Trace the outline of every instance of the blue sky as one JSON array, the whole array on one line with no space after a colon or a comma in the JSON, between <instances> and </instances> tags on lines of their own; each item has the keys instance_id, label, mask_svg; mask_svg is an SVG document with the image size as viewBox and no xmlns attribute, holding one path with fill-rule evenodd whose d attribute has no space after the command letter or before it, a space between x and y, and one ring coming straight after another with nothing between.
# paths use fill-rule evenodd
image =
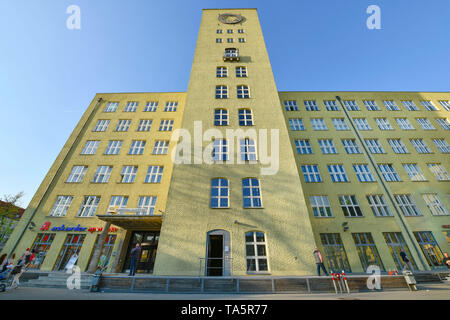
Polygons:
<instances>
[{"instance_id":1,"label":"blue sky","mask_svg":"<svg viewBox=\"0 0 450 320\"><path fill-rule=\"evenodd\" d=\"M171 0L164 1L124 0L50 0L44 1L2 0L0 4L0 111L2 122L0 129L0 143L2 152L0 158L0 196L25 191L22 206L26 207L81 116L97 92L140 92L183 91L187 88L201 16L203 8L257 8L278 90L313 91L449 91L450 59L450 0L419 1L415 0L353 0L241 1ZM366 26L367 15L366 10L369 5L378 5L381 9L381 30L369 30ZM81 30L70 30L65 26L69 15L65 10L71 5L78 5L81 10Z\"/></svg>"}]
</instances>

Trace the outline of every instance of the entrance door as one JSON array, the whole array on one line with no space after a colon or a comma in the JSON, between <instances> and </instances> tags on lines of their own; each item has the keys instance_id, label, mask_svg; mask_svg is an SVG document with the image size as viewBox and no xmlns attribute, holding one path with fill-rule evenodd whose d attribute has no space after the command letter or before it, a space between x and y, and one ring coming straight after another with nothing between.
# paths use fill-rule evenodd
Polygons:
<instances>
[{"instance_id":1,"label":"entrance door","mask_svg":"<svg viewBox=\"0 0 450 320\"><path fill-rule=\"evenodd\" d=\"M130 261L131 261L130 254L131 250L136 247L137 242L141 245L141 254L139 258L138 256L137 271L139 273L153 273L153 270L156 256L157 248L159 237L160 231L136 231L132 234L128 249L126 261L123 268L123 272L129 271Z\"/></svg>"},{"instance_id":2,"label":"entrance door","mask_svg":"<svg viewBox=\"0 0 450 320\"><path fill-rule=\"evenodd\" d=\"M229 233L224 230L216 230L208 233L207 238L207 245L206 270L206 276L226 276L230 275L230 271L229 242Z\"/></svg>"}]
</instances>

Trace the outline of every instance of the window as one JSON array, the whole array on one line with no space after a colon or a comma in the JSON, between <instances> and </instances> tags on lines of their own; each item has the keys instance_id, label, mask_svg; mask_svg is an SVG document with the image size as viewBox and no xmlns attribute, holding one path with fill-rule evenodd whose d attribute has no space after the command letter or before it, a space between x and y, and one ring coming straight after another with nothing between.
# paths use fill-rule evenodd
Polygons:
<instances>
[{"instance_id":1,"label":"window","mask_svg":"<svg viewBox=\"0 0 450 320\"><path fill-rule=\"evenodd\" d=\"M372 211L376 217L379 217L392 216L392 214L389 209L389 208L386 203L382 194L378 195L367 195L366 197L372 210Z\"/></svg>"},{"instance_id":2,"label":"window","mask_svg":"<svg viewBox=\"0 0 450 320\"><path fill-rule=\"evenodd\" d=\"M310 196L310 201L314 217L331 217L333 216L331 207L329 201L328 196L324 195L326 196Z\"/></svg>"},{"instance_id":3,"label":"window","mask_svg":"<svg viewBox=\"0 0 450 320\"><path fill-rule=\"evenodd\" d=\"M227 77L227 68L225 67L217 67L216 72L216 77L220 78Z\"/></svg>"},{"instance_id":4,"label":"window","mask_svg":"<svg viewBox=\"0 0 450 320\"><path fill-rule=\"evenodd\" d=\"M360 208L357 200L355 195L340 195L339 198L339 202L342 209L345 217L361 217L364 215L363 214Z\"/></svg>"},{"instance_id":5,"label":"window","mask_svg":"<svg viewBox=\"0 0 450 320\"><path fill-rule=\"evenodd\" d=\"M227 33L230 34L234 33L233 32L233 30L231 29L227 29Z\"/></svg>"},{"instance_id":6,"label":"window","mask_svg":"<svg viewBox=\"0 0 450 320\"><path fill-rule=\"evenodd\" d=\"M327 259L323 259L328 262L328 270L332 270L339 271L343 270L348 273L351 272L350 266L348 261L344 247L340 235L337 233L321 233L320 236L322 245L323 245Z\"/></svg>"},{"instance_id":7,"label":"window","mask_svg":"<svg viewBox=\"0 0 450 320\"><path fill-rule=\"evenodd\" d=\"M295 143L298 155L299 154L312 154L313 152L309 140L301 139L303 140L295 140Z\"/></svg>"},{"instance_id":8,"label":"window","mask_svg":"<svg viewBox=\"0 0 450 320\"><path fill-rule=\"evenodd\" d=\"M161 120L160 124L159 131L172 131L174 122L174 120Z\"/></svg>"},{"instance_id":9,"label":"window","mask_svg":"<svg viewBox=\"0 0 450 320\"><path fill-rule=\"evenodd\" d=\"M361 152L357 144L355 139L344 139L343 138L342 143L347 154L357 154L361 153Z\"/></svg>"},{"instance_id":10,"label":"window","mask_svg":"<svg viewBox=\"0 0 450 320\"><path fill-rule=\"evenodd\" d=\"M160 183L162 178L164 166L149 166L147 172L145 179L145 183Z\"/></svg>"},{"instance_id":11,"label":"window","mask_svg":"<svg viewBox=\"0 0 450 320\"><path fill-rule=\"evenodd\" d=\"M450 121L449 123L448 119L444 118L437 118L436 120L441 127L445 130L450 130Z\"/></svg>"},{"instance_id":12,"label":"window","mask_svg":"<svg viewBox=\"0 0 450 320\"><path fill-rule=\"evenodd\" d=\"M119 132L124 132L128 131L130 124L131 124L131 120L119 120L117 125L116 127L116 131Z\"/></svg>"},{"instance_id":13,"label":"window","mask_svg":"<svg viewBox=\"0 0 450 320\"><path fill-rule=\"evenodd\" d=\"M108 126L110 122L110 120L98 120L93 130L95 132L102 132L106 131Z\"/></svg>"},{"instance_id":14,"label":"window","mask_svg":"<svg viewBox=\"0 0 450 320\"><path fill-rule=\"evenodd\" d=\"M245 38L238 38L238 42L241 43L245 43L245 41L246 43Z\"/></svg>"},{"instance_id":15,"label":"window","mask_svg":"<svg viewBox=\"0 0 450 320\"><path fill-rule=\"evenodd\" d=\"M438 110L433 104L431 101L420 101L422 105L423 105L426 110L431 111L438 111Z\"/></svg>"},{"instance_id":16,"label":"window","mask_svg":"<svg viewBox=\"0 0 450 320\"><path fill-rule=\"evenodd\" d=\"M249 91L249 90L248 86L244 85L239 85L241 86L237 86L237 98L242 99L246 99L250 98Z\"/></svg>"},{"instance_id":17,"label":"window","mask_svg":"<svg viewBox=\"0 0 450 320\"><path fill-rule=\"evenodd\" d=\"M221 29L217 29L216 32L218 34L222 34L222 30Z\"/></svg>"},{"instance_id":18,"label":"window","mask_svg":"<svg viewBox=\"0 0 450 320\"><path fill-rule=\"evenodd\" d=\"M450 153L450 146L446 141L445 139L433 139L433 141L434 143L441 153Z\"/></svg>"},{"instance_id":19,"label":"window","mask_svg":"<svg viewBox=\"0 0 450 320\"><path fill-rule=\"evenodd\" d=\"M325 123L324 119L320 118L312 118L310 119L312 126L313 130L319 131L324 130L328 130L328 129Z\"/></svg>"},{"instance_id":20,"label":"window","mask_svg":"<svg viewBox=\"0 0 450 320\"><path fill-rule=\"evenodd\" d=\"M243 202L243 207L246 208L260 208L262 207L262 203L260 185L259 180L255 178L247 178L242 180Z\"/></svg>"},{"instance_id":21,"label":"window","mask_svg":"<svg viewBox=\"0 0 450 320\"><path fill-rule=\"evenodd\" d=\"M375 121L380 130L393 130L393 128L390 124L388 120L385 118L375 118Z\"/></svg>"},{"instance_id":22,"label":"window","mask_svg":"<svg viewBox=\"0 0 450 320\"><path fill-rule=\"evenodd\" d=\"M155 196L141 196L139 197L138 208L144 209L144 211L136 214L141 215L153 215L154 213L157 197Z\"/></svg>"},{"instance_id":23,"label":"window","mask_svg":"<svg viewBox=\"0 0 450 320\"><path fill-rule=\"evenodd\" d=\"M362 182L374 182L376 181L372 174L370 169L368 165L366 164L354 164L353 167L354 170L356 175L357 175L359 181Z\"/></svg>"},{"instance_id":24,"label":"window","mask_svg":"<svg viewBox=\"0 0 450 320\"><path fill-rule=\"evenodd\" d=\"M439 102L443 108L447 111L450 111L450 101L446 101L440 100Z\"/></svg>"},{"instance_id":25,"label":"window","mask_svg":"<svg viewBox=\"0 0 450 320\"><path fill-rule=\"evenodd\" d=\"M365 139L365 142L369 150L372 154L384 154L385 152L382 146L379 142L378 139Z\"/></svg>"},{"instance_id":26,"label":"window","mask_svg":"<svg viewBox=\"0 0 450 320\"><path fill-rule=\"evenodd\" d=\"M393 100L384 100L383 102L385 106L388 111L400 111L400 109Z\"/></svg>"},{"instance_id":27,"label":"window","mask_svg":"<svg viewBox=\"0 0 450 320\"><path fill-rule=\"evenodd\" d=\"M319 108L315 100L305 100L304 103L305 107L307 111L319 111Z\"/></svg>"},{"instance_id":28,"label":"window","mask_svg":"<svg viewBox=\"0 0 450 320\"><path fill-rule=\"evenodd\" d=\"M339 111L339 108L336 101L334 100L324 100L324 104L326 108L327 111Z\"/></svg>"},{"instance_id":29,"label":"window","mask_svg":"<svg viewBox=\"0 0 450 320\"><path fill-rule=\"evenodd\" d=\"M420 231L418 232L413 232L416 239L429 265L433 268L438 268L442 266L444 257L440 248L433 235L431 231Z\"/></svg>"},{"instance_id":30,"label":"window","mask_svg":"<svg viewBox=\"0 0 450 320\"><path fill-rule=\"evenodd\" d=\"M401 181L400 177L399 176L395 170L392 164L378 164L378 167L384 178L386 182L397 182Z\"/></svg>"},{"instance_id":31,"label":"window","mask_svg":"<svg viewBox=\"0 0 450 320\"><path fill-rule=\"evenodd\" d=\"M227 161L228 159L228 149L227 140L225 139L217 139L213 141L212 156L212 160L215 161Z\"/></svg>"},{"instance_id":32,"label":"window","mask_svg":"<svg viewBox=\"0 0 450 320\"><path fill-rule=\"evenodd\" d=\"M236 77L240 78L244 77L247 77L247 68L245 67L239 66L241 67L236 67Z\"/></svg>"},{"instance_id":33,"label":"window","mask_svg":"<svg viewBox=\"0 0 450 320\"><path fill-rule=\"evenodd\" d=\"M350 130L344 118L333 118L332 121L334 126L336 130L341 131Z\"/></svg>"},{"instance_id":34,"label":"window","mask_svg":"<svg viewBox=\"0 0 450 320\"><path fill-rule=\"evenodd\" d=\"M109 179L112 169L112 167L110 166L98 166L93 178L92 182L95 183L107 183Z\"/></svg>"},{"instance_id":35,"label":"window","mask_svg":"<svg viewBox=\"0 0 450 320\"><path fill-rule=\"evenodd\" d=\"M126 196L111 196L110 202L109 205L111 207L126 208L127 206L128 201L128 197Z\"/></svg>"},{"instance_id":36,"label":"window","mask_svg":"<svg viewBox=\"0 0 450 320\"><path fill-rule=\"evenodd\" d=\"M169 141L160 140L156 140L155 143L154 148L152 154L157 155L163 154L167 154L168 150Z\"/></svg>"},{"instance_id":37,"label":"window","mask_svg":"<svg viewBox=\"0 0 450 320\"><path fill-rule=\"evenodd\" d=\"M215 178L217 179L212 179L211 184L210 207L213 208L229 208L229 183L227 179L221 178Z\"/></svg>"},{"instance_id":38,"label":"window","mask_svg":"<svg viewBox=\"0 0 450 320\"><path fill-rule=\"evenodd\" d=\"M237 29L238 33L242 34L243 32L244 34L244 30L242 29L238 29L238 31Z\"/></svg>"},{"instance_id":39,"label":"window","mask_svg":"<svg viewBox=\"0 0 450 320\"><path fill-rule=\"evenodd\" d=\"M138 131L149 131L151 130L152 120L146 119L144 120L140 120L137 130Z\"/></svg>"},{"instance_id":40,"label":"window","mask_svg":"<svg viewBox=\"0 0 450 320\"><path fill-rule=\"evenodd\" d=\"M167 101L164 109L165 112L173 112L177 111L178 102L174 101L169 101L168 103Z\"/></svg>"},{"instance_id":41,"label":"window","mask_svg":"<svg viewBox=\"0 0 450 320\"><path fill-rule=\"evenodd\" d=\"M68 183L81 183L87 170L87 166L74 166L72 169L71 174L70 172L68 179L65 181Z\"/></svg>"},{"instance_id":42,"label":"window","mask_svg":"<svg viewBox=\"0 0 450 320\"><path fill-rule=\"evenodd\" d=\"M215 95L216 99L227 99L228 97L228 93L227 86L223 85L218 85L220 86L216 86L216 91Z\"/></svg>"},{"instance_id":43,"label":"window","mask_svg":"<svg viewBox=\"0 0 450 320\"><path fill-rule=\"evenodd\" d=\"M353 118L353 120L357 129L363 131L368 130L372 130L369 124L365 118Z\"/></svg>"},{"instance_id":44,"label":"window","mask_svg":"<svg viewBox=\"0 0 450 320\"><path fill-rule=\"evenodd\" d=\"M240 126L251 126L254 124L253 121L252 111L249 109L239 109L238 113L239 123Z\"/></svg>"},{"instance_id":45,"label":"window","mask_svg":"<svg viewBox=\"0 0 450 320\"><path fill-rule=\"evenodd\" d=\"M436 216L445 215L449 215L449 213L447 209L441 201L437 194L434 194L429 193L425 194L421 194L427 206L433 215L438 215Z\"/></svg>"},{"instance_id":46,"label":"window","mask_svg":"<svg viewBox=\"0 0 450 320\"><path fill-rule=\"evenodd\" d=\"M387 139L395 154L405 154L409 153L409 152L406 147L401 140L402 139Z\"/></svg>"},{"instance_id":47,"label":"window","mask_svg":"<svg viewBox=\"0 0 450 320\"><path fill-rule=\"evenodd\" d=\"M289 122L290 128L292 131L301 131L305 130L303 122L304 121L300 118L292 118L288 120L290 121Z\"/></svg>"},{"instance_id":48,"label":"window","mask_svg":"<svg viewBox=\"0 0 450 320\"><path fill-rule=\"evenodd\" d=\"M408 111L417 111L419 110L417 106L413 103L415 102L408 100L410 101L402 101L402 103Z\"/></svg>"},{"instance_id":49,"label":"window","mask_svg":"<svg viewBox=\"0 0 450 320\"><path fill-rule=\"evenodd\" d=\"M133 183L135 180L136 175L138 168L137 166L124 166L122 167L121 176L121 183Z\"/></svg>"},{"instance_id":50,"label":"window","mask_svg":"<svg viewBox=\"0 0 450 320\"><path fill-rule=\"evenodd\" d=\"M416 118L416 120L420 126L421 126L423 130L435 130L435 128L428 119L424 118Z\"/></svg>"},{"instance_id":51,"label":"window","mask_svg":"<svg viewBox=\"0 0 450 320\"><path fill-rule=\"evenodd\" d=\"M323 154L336 154L338 153L335 147L334 143L332 139L319 139L318 142L320 148Z\"/></svg>"},{"instance_id":52,"label":"window","mask_svg":"<svg viewBox=\"0 0 450 320\"><path fill-rule=\"evenodd\" d=\"M369 266L374 265L379 266L381 270L385 270L379 254L377 249L372 238L371 233L351 233L362 265L364 270L367 270Z\"/></svg>"},{"instance_id":53,"label":"window","mask_svg":"<svg viewBox=\"0 0 450 320\"><path fill-rule=\"evenodd\" d=\"M104 112L115 112L117 110L119 103L120 102L109 102L108 104L107 102L106 108L105 106Z\"/></svg>"},{"instance_id":54,"label":"window","mask_svg":"<svg viewBox=\"0 0 450 320\"><path fill-rule=\"evenodd\" d=\"M81 153L83 155L91 155L95 154L100 142L101 141L94 141L90 140L92 141L87 141L84 148Z\"/></svg>"},{"instance_id":55,"label":"window","mask_svg":"<svg viewBox=\"0 0 450 320\"><path fill-rule=\"evenodd\" d=\"M397 123L402 130L415 130L415 129L412 125L407 118L397 118L395 119Z\"/></svg>"},{"instance_id":56,"label":"window","mask_svg":"<svg viewBox=\"0 0 450 320\"><path fill-rule=\"evenodd\" d=\"M285 110L288 111L298 111L299 109L297 103L297 101L293 100L285 100L284 102Z\"/></svg>"},{"instance_id":57,"label":"window","mask_svg":"<svg viewBox=\"0 0 450 320\"><path fill-rule=\"evenodd\" d=\"M67 210L68 210L73 199L73 197L71 196L58 196L49 214L49 216L57 217L66 216Z\"/></svg>"},{"instance_id":58,"label":"window","mask_svg":"<svg viewBox=\"0 0 450 320\"><path fill-rule=\"evenodd\" d=\"M233 38L227 38L227 43L233 43L234 42Z\"/></svg>"},{"instance_id":59,"label":"window","mask_svg":"<svg viewBox=\"0 0 450 320\"><path fill-rule=\"evenodd\" d=\"M147 102L145 109L144 107L144 112L156 112L158 104L158 102L151 101L153 102Z\"/></svg>"},{"instance_id":60,"label":"window","mask_svg":"<svg viewBox=\"0 0 450 320\"><path fill-rule=\"evenodd\" d=\"M358 111L360 110L356 102L357 101L351 100L344 100L344 105L347 109L349 111Z\"/></svg>"},{"instance_id":61,"label":"window","mask_svg":"<svg viewBox=\"0 0 450 320\"><path fill-rule=\"evenodd\" d=\"M383 233L386 243L388 246L392 256L396 264L398 270L403 270L404 263L400 256L400 251L404 251L409 258L414 268L417 269L415 262L411 254L401 233L399 232L386 232L388 233Z\"/></svg>"},{"instance_id":62,"label":"window","mask_svg":"<svg viewBox=\"0 0 450 320\"><path fill-rule=\"evenodd\" d=\"M143 154L146 143L146 141L142 140L133 140L131 143L130 148L128 154L131 155L141 155Z\"/></svg>"},{"instance_id":63,"label":"window","mask_svg":"<svg viewBox=\"0 0 450 320\"><path fill-rule=\"evenodd\" d=\"M347 178L345 170L343 165L339 164L334 164L336 165L327 165L328 171L329 171L332 182L349 182L348 178Z\"/></svg>"},{"instance_id":64,"label":"window","mask_svg":"<svg viewBox=\"0 0 450 320\"><path fill-rule=\"evenodd\" d=\"M136 110L138 106L138 102L128 102L125 107L124 112L136 112Z\"/></svg>"},{"instance_id":65,"label":"window","mask_svg":"<svg viewBox=\"0 0 450 320\"><path fill-rule=\"evenodd\" d=\"M246 244L246 254L247 268L247 272L268 272L268 261L266 249L266 244L265 237L264 233L260 232L248 232L245 234Z\"/></svg>"},{"instance_id":66,"label":"window","mask_svg":"<svg viewBox=\"0 0 450 320\"><path fill-rule=\"evenodd\" d=\"M410 164L402 164L403 167L405 171L408 175L410 177L411 181L425 181L427 180L420 169L417 164L413 163L408 163Z\"/></svg>"},{"instance_id":67,"label":"window","mask_svg":"<svg viewBox=\"0 0 450 320\"><path fill-rule=\"evenodd\" d=\"M219 126L224 126L228 125L228 110L224 109L215 109L214 114L214 125Z\"/></svg>"},{"instance_id":68,"label":"window","mask_svg":"<svg viewBox=\"0 0 450 320\"><path fill-rule=\"evenodd\" d=\"M411 195L409 194L398 194L394 196L397 204L400 208L404 216L420 216L422 215L418 209Z\"/></svg>"},{"instance_id":69,"label":"window","mask_svg":"<svg viewBox=\"0 0 450 320\"><path fill-rule=\"evenodd\" d=\"M375 101L373 100L363 100L363 102L366 107L368 111L378 111L380 110Z\"/></svg>"},{"instance_id":70,"label":"window","mask_svg":"<svg viewBox=\"0 0 450 320\"><path fill-rule=\"evenodd\" d=\"M216 43L222 43L222 39L220 38L216 38Z\"/></svg>"},{"instance_id":71,"label":"window","mask_svg":"<svg viewBox=\"0 0 450 320\"><path fill-rule=\"evenodd\" d=\"M413 145L417 152L423 154L427 154L432 153L432 152L422 139L410 139L411 144Z\"/></svg>"},{"instance_id":72,"label":"window","mask_svg":"<svg viewBox=\"0 0 450 320\"><path fill-rule=\"evenodd\" d=\"M302 170L304 177L306 183L313 182L322 182L322 181L319 170L317 165L302 165Z\"/></svg>"},{"instance_id":73,"label":"window","mask_svg":"<svg viewBox=\"0 0 450 320\"><path fill-rule=\"evenodd\" d=\"M254 140L247 138L245 139L240 140L240 152L241 160L244 161L256 161L257 157L256 144Z\"/></svg>"},{"instance_id":74,"label":"window","mask_svg":"<svg viewBox=\"0 0 450 320\"><path fill-rule=\"evenodd\" d=\"M429 169L435 176L438 181L448 181L450 180L450 176L449 175L443 166L439 163L428 163L427 165Z\"/></svg>"},{"instance_id":75,"label":"window","mask_svg":"<svg viewBox=\"0 0 450 320\"><path fill-rule=\"evenodd\" d=\"M115 155L119 154L122 145L122 141L118 140L111 140L113 141L109 141L109 143L105 151L105 155Z\"/></svg>"},{"instance_id":76,"label":"window","mask_svg":"<svg viewBox=\"0 0 450 320\"><path fill-rule=\"evenodd\" d=\"M94 216L98 206L100 200L100 196L84 196L84 198L80 208L77 214L78 217L92 217Z\"/></svg>"}]
</instances>

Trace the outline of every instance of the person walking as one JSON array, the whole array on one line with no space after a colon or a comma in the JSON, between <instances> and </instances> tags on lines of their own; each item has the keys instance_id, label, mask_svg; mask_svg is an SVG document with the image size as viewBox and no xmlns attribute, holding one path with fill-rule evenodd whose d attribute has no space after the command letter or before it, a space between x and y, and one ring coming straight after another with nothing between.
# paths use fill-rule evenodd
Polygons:
<instances>
[{"instance_id":1,"label":"person walking","mask_svg":"<svg viewBox=\"0 0 450 320\"><path fill-rule=\"evenodd\" d=\"M403 262L404 262L403 270L404 272L407 268L408 266L410 269L410 271L414 271L413 265L412 264L408 257L403 249L401 249L400 256Z\"/></svg>"},{"instance_id":2,"label":"person walking","mask_svg":"<svg viewBox=\"0 0 450 320\"><path fill-rule=\"evenodd\" d=\"M321 268L328 277L328 273L323 263L323 258L321 254L321 253L318 248L315 248L315 251L313 252L315 260L317 267L317 272L319 277L320 275L320 270Z\"/></svg>"},{"instance_id":3,"label":"person walking","mask_svg":"<svg viewBox=\"0 0 450 320\"><path fill-rule=\"evenodd\" d=\"M0 279L5 279L6 277L12 269L13 267L13 263L15 258L15 254L14 254L8 259L5 258L5 260L0 268Z\"/></svg>"},{"instance_id":4,"label":"person walking","mask_svg":"<svg viewBox=\"0 0 450 320\"><path fill-rule=\"evenodd\" d=\"M443 265L447 267L449 270L450 268L450 258L448 253L446 252L444 252L444 254Z\"/></svg>"},{"instance_id":5,"label":"person walking","mask_svg":"<svg viewBox=\"0 0 450 320\"><path fill-rule=\"evenodd\" d=\"M140 244L138 243L135 248L132 249L130 255L130 269L129 276L134 276L136 272L137 266L137 262L141 254L141 251Z\"/></svg>"}]
</instances>

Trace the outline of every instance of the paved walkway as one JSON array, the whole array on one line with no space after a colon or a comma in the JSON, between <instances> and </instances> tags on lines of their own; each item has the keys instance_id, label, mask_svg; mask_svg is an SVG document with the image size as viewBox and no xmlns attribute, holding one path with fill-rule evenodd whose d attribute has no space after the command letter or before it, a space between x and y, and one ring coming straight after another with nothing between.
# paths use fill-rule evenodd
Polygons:
<instances>
[{"instance_id":1,"label":"paved walkway","mask_svg":"<svg viewBox=\"0 0 450 320\"><path fill-rule=\"evenodd\" d=\"M93 293L86 290L71 290L65 289L43 288L20 287L6 292L0 293L0 300L450 300L450 282L440 284L418 285L419 291L414 292L404 291L370 292L335 295L337 294L171 294L149 293L114 293L110 292L102 293Z\"/></svg>"}]
</instances>

